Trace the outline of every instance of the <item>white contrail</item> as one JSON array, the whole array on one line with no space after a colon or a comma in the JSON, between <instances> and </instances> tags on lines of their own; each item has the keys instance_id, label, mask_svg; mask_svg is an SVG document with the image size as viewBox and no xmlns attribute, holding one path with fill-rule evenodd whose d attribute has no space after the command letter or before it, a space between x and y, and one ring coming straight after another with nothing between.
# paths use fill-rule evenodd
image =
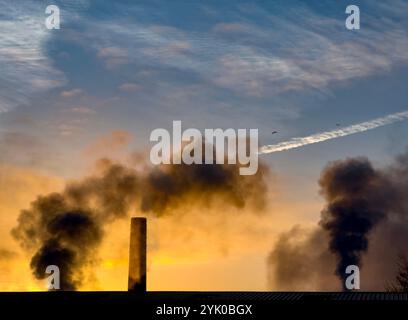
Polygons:
<instances>
[{"instance_id":1,"label":"white contrail","mask_svg":"<svg viewBox=\"0 0 408 320\"><path fill-rule=\"evenodd\" d=\"M362 132L408 119L408 111L401 112L392 114L379 118L364 122L356 124L336 130L328 131L314 134L309 136L292 138L292 139L272 145L267 145L260 147L258 154L264 154L278 152L296 148L311 144L312 144L353 134Z\"/></svg>"}]
</instances>

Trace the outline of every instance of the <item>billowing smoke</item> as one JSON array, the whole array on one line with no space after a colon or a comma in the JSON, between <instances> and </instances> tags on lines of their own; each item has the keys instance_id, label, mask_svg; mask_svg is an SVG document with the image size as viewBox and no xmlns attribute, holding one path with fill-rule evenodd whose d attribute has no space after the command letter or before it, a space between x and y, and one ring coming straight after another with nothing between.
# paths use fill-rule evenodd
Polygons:
<instances>
[{"instance_id":1,"label":"billowing smoke","mask_svg":"<svg viewBox=\"0 0 408 320\"><path fill-rule=\"evenodd\" d=\"M109 224L118 219L125 218L134 213L144 213L158 216L191 210L192 206L203 208L228 206L237 208L252 207L261 208L265 205L266 187L264 179L268 171L262 164L255 176L239 176L239 165L165 165L160 167L146 168L140 171L102 159L98 167L102 168L100 174L69 183L62 192L38 197L27 210L23 210L18 219L18 226L12 230L13 237L18 240L22 247L33 254L30 265L36 279L43 279L48 276L45 272L47 265L56 265L60 268L61 282L61 290L77 290L87 278L83 271L97 262L97 251L103 239L104 233L109 232Z\"/></svg>"},{"instance_id":2,"label":"billowing smoke","mask_svg":"<svg viewBox=\"0 0 408 320\"><path fill-rule=\"evenodd\" d=\"M104 230L106 224L126 215L133 198L132 193L136 191L139 178L132 170L116 164L107 164L100 177L93 177L87 178L82 181L70 183L63 192L40 196L33 202L28 210L23 210L18 219L18 226L12 230L12 234L19 242L22 247L33 254L30 265L35 277L41 279L46 276L45 272L47 265L57 265L60 269L62 290L75 290L81 285L84 278L82 271L84 267L91 266L96 257L96 250L102 241Z\"/></svg>"},{"instance_id":3,"label":"billowing smoke","mask_svg":"<svg viewBox=\"0 0 408 320\"><path fill-rule=\"evenodd\" d=\"M321 230L311 232L308 230L297 225L290 230L281 234L273 249L268 257L268 282L271 288L275 290L296 291L312 291L317 289L325 291L336 290L332 286L336 279L332 273L327 274L327 270L333 270L335 266L335 262L331 254L324 245L328 240L327 235Z\"/></svg>"},{"instance_id":4,"label":"billowing smoke","mask_svg":"<svg viewBox=\"0 0 408 320\"><path fill-rule=\"evenodd\" d=\"M300 290L310 289L319 290L335 290L340 288L332 276L333 272L341 280L339 285L344 286L345 270L348 265L358 265L361 269L362 285L367 290L381 290L385 288L386 282L394 276L398 254L407 253L406 244L408 237L408 153L398 157L392 165L386 168L375 169L367 158L355 158L330 163L322 172L319 182L321 193L326 202L318 227L308 232L304 231L303 237L299 237L299 232L292 231L281 235L268 259L268 271L274 280L270 285L279 289L288 289L292 286ZM287 283L279 282L279 276L292 280Z\"/></svg>"},{"instance_id":5,"label":"billowing smoke","mask_svg":"<svg viewBox=\"0 0 408 320\"><path fill-rule=\"evenodd\" d=\"M217 164L207 165L190 165L182 164L165 166L162 170L154 170L149 174L144 182L141 207L144 212L151 212L159 214L163 214L167 212L183 206L188 202L199 202L199 206L206 207L215 204L225 203L238 208L243 208L248 204L261 210L265 205L266 185L263 179L267 171L266 167L261 165L257 174L249 176L241 176L239 173L239 166L235 165L221 165Z\"/></svg>"},{"instance_id":6,"label":"billowing smoke","mask_svg":"<svg viewBox=\"0 0 408 320\"><path fill-rule=\"evenodd\" d=\"M392 188L387 179L380 171L374 169L369 161L364 158L358 158L342 161L338 161L328 165L323 171L320 181L321 192L327 203L326 208L322 211L320 225L329 234L329 249L337 256L336 274L344 281L347 276L346 271L347 266L352 265L361 266L361 255L368 250L368 234L388 213L393 202L393 198L391 194Z\"/></svg>"}]
</instances>

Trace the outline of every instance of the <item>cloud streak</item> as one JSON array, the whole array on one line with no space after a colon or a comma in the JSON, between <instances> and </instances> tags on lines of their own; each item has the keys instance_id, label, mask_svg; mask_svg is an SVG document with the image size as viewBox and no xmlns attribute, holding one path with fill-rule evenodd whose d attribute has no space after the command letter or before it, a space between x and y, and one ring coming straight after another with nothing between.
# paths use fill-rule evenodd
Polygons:
<instances>
[{"instance_id":1,"label":"cloud streak","mask_svg":"<svg viewBox=\"0 0 408 320\"><path fill-rule=\"evenodd\" d=\"M345 127L337 130L327 131L304 137L298 137L276 144L262 146L259 151L259 154L266 154L284 151L301 147L308 145L317 143L350 135L363 132L408 119L408 111L404 111L397 113L391 114L383 117Z\"/></svg>"},{"instance_id":2,"label":"cloud streak","mask_svg":"<svg viewBox=\"0 0 408 320\"><path fill-rule=\"evenodd\" d=\"M405 65L408 61L408 34L398 21L401 19L401 12L387 11L387 25L379 27L374 13L379 7L373 5L366 17L366 28L355 35L351 35L345 28L343 19L329 18L306 6L296 6L288 13L278 11L272 14L262 6L255 5L244 11L238 7L232 10L235 12L233 23L218 23L208 28L177 28L152 19L147 22L129 21L125 24L121 21L114 18L103 22L105 32L100 32L100 22L97 18L83 21L88 32L80 34L86 46L91 45L108 68L125 64L136 65L143 60L143 66L158 69L171 69L198 75L205 82L221 89L231 90L241 95L257 97L271 96L290 91L312 91L323 92L330 91L330 84L386 72L396 65ZM126 11L131 10L136 16L150 11L143 3L137 6L126 7ZM293 21L292 16L295 12L300 19ZM161 10L161 14L168 14L172 12ZM118 11L125 10L118 4Z\"/></svg>"}]
</instances>

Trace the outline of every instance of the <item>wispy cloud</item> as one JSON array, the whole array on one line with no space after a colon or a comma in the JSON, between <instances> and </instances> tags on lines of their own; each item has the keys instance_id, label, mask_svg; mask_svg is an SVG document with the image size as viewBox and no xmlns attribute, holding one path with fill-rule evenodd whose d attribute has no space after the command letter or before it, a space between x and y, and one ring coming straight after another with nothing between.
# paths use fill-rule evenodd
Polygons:
<instances>
[{"instance_id":1,"label":"wispy cloud","mask_svg":"<svg viewBox=\"0 0 408 320\"><path fill-rule=\"evenodd\" d=\"M43 163L54 156L47 153L48 145L35 135L17 131L3 131L0 135L0 163L11 163L21 165L37 165Z\"/></svg>"},{"instance_id":2,"label":"wispy cloud","mask_svg":"<svg viewBox=\"0 0 408 320\"><path fill-rule=\"evenodd\" d=\"M107 67L112 68L125 64L128 62L128 54L126 49L118 47L104 47L99 49L98 53L98 57L105 61Z\"/></svg>"},{"instance_id":3,"label":"wispy cloud","mask_svg":"<svg viewBox=\"0 0 408 320\"><path fill-rule=\"evenodd\" d=\"M408 120L408 111L401 112L392 114L383 117L360 123L356 124L336 130L329 131L318 133L308 136L304 137L300 137L294 138L288 141L281 142L277 144L271 145L266 145L261 147L258 154L265 154L284 151L301 147L308 145L313 144L354 134L363 132L394 123L399 121Z\"/></svg>"},{"instance_id":4,"label":"wispy cloud","mask_svg":"<svg viewBox=\"0 0 408 320\"><path fill-rule=\"evenodd\" d=\"M77 88L70 90L65 90L61 92L61 96L65 98L69 98L76 97L84 93L85 92L81 89Z\"/></svg>"},{"instance_id":5,"label":"wispy cloud","mask_svg":"<svg viewBox=\"0 0 408 320\"><path fill-rule=\"evenodd\" d=\"M97 138L96 140L86 147L85 152L88 156L94 156L101 157L106 156L106 153L112 154L116 154L127 146L131 140L132 135L128 132L123 130L115 130Z\"/></svg>"},{"instance_id":6,"label":"wispy cloud","mask_svg":"<svg viewBox=\"0 0 408 320\"><path fill-rule=\"evenodd\" d=\"M135 83L124 83L119 86L119 90L125 92L135 92L140 90L141 88L141 86Z\"/></svg>"},{"instance_id":7,"label":"wispy cloud","mask_svg":"<svg viewBox=\"0 0 408 320\"><path fill-rule=\"evenodd\" d=\"M222 33L228 33L226 34L233 33L239 33L244 31L248 31L248 27L245 24L241 23L218 23L213 27L213 31L215 32Z\"/></svg>"},{"instance_id":8,"label":"wispy cloud","mask_svg":"<svg viewBox=\"0 0 408 320\"><path fill-rule=\"evenodd\" d=\"M402 24L398 22L404 11L394 12L381 22L366 8L363 28L353 33L345 29L344 20L328 18L307 9L293 10L287 15L274 15L255 6L254 11L260 18L273 22L274 28L270 29L253 23L242 28L241 35L251 46L244 45L232 53L228 53L218 59L218 71L215 78L216 83L230 89L256 96L274 94L287 91L314 90L325 91L331 84L389 71L395 65L408 63L408 33ZM296 15L297 19L291 19L289 15Z\"/></svg>"},{"instance_id":9,"label":"wispy cloud","mask_svg":"<svg viewBox=\"0 0 408 320\"><path fill-rule=\"evenodd\" d=\"M86 114L91 115L89 114L94 114L97 112L93 109L85 106L78 106L68 109L68 112L80 114Z\"/></svg>"},{"instance_id":10,"label":"wispy cloud","mask_svg":"<svg viewBox=\"0 0 408 320\"><path fill-rule=\"evenodd\" d=\"M272 12L254 4L250 11L236 9L236 22L216 23L205 30L186 29L129 21L125 24L118 20L103 21L105 32L101 33L98 19L88 22L87 43L95 47L99 57L107 62L108 66L127 63L136 65L142 60L144 65L154 68L169 67L198 75L205 81L221 88L225 88L249 96L269 96L288 91L299 91L308 90L325 91L334 83L385 72L399 64L406 64L408 60L408 32L399 21L404 17L404 11L386 10L384 19L379 24L373 12L373 8L377 10L376 4L371 4L365 11L363 28L357 32L347 31L344 26L345 15L337 19L326 17L305 6L294 7L289 11ZM139 8L138 15L144 11Z\"/></svg>"},{"instance_id":11,"label":"wispy cloud","mask_svg":"<svg viewBox=\"0 0 408 320\"><path fill-rule=\"evenodd\" d=\"M0 39L0 113L5 112L14 108L19 105L24 105L28 104L30 98L35 94L64 84L65 80L63 73L56 69L44 51L43 47L45 43L50 36L51 31L46 29L44 25L45 14L44 13L45 7L38 2L34 1L24 1L18 2L0 1L1 12L0 27L1 32Z\"/></svg>"}]
</instances>

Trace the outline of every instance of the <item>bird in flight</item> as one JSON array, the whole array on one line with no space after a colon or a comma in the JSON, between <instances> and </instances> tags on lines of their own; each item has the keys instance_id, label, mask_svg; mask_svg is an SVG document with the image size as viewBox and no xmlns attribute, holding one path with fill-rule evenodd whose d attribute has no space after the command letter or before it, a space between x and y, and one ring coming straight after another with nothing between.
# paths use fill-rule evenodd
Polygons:
<instances>
[{"instance_id":1,"label":"bird in flight","mask_svg":"<svg viewBox=\"0 0 408 320\"><path fill-rule=\"evenodd\" d=\"M278 133L278 131L273 131L272 134L274 134Z\"/></svg>"},{"instance_id":2,"label":"bird in flight","mask_svg":"<svg viewBox=\"0 0 408 320\"><path fill-rule=\"evenodd\" d=\"M340 125L340 123L336 123L336 126L339 127Z\"/></svg>"}]
</instances>

